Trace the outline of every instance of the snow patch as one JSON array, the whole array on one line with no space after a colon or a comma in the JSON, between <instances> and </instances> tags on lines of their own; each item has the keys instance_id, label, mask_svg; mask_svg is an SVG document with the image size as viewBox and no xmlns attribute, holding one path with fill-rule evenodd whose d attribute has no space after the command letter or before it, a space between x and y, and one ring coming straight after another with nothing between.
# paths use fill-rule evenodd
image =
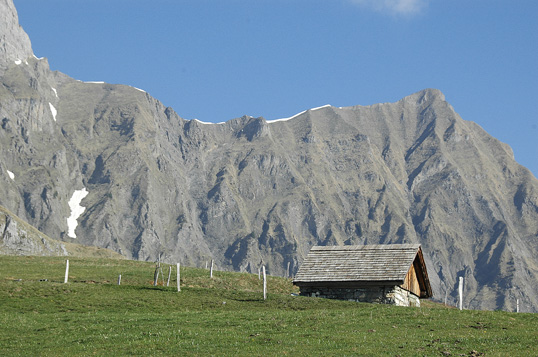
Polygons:
<instances>
[{"instance_id":1,"label":"snow patch","mask_svg":"<svg viewBox=\"0 0 538 357\"><path fill-rule=\"evenodd\" d=\"M53 87L50 88L54 91L56 97L58 98L57 90Z\"/></svg>"},{"instance_id":2,"label":"snow patch","mask_svg":"<svg viewBox=\"0 0 538 357\"><path fill-rule=\"evenodd\" d=\"M301 115L307 111L301 111L303 112L298 113L291 117L286 118L282 118L273 120L268 120L267 123L271 123L283 121L287 121Z\"/></svg>"},{"instance_id":3,"label":"snow patch","mask_svg":"<svg viewBox=\"0 0 538 357\"><path fill-rule=\"evenodd\" d=\"M324 108L331 107L331 105L329 104L328 104L318 107L310 109L312 111L318 110Z\"/></svg>"},{"instance_id":4,"label":"snow patch","mask_svg":"<svg viewBox=\"0 0 538 357\"><path fill-rule=\"evenodd\" d=\"M15 177L14 173L9 170L6 170L8 174L8 175L12 181L13 179L14 181Z\"/></svg>"},{"instance_id":5,"label":"snow patch","mask_svg":"<svg viewBox=\"0 0 538 357\"><path fill-rule=\"evenodd\" d=\"M147 92L143 90L136 87L131 87L141 92L146 93L147 93Z\"/></svg>"},{"instance_id":6,"label":"snow patch","mask_svg":"<svg viewBox=\"0 0 538 357\"><path fill-rule=\"evenodd\" d=\"M72 238L76 238L75 230L78 225L77 219L80 217L85 210L85 207L80 206L81 201L87 196L89 192L84 188L81 190L75 190L71 198L68 203L71 210L71 214L69 218L67 218L68 232L68 236Z\"/></svg>"},{"instance_id":7,"label":"snow patch","mask_svg":"<svg viewBox=\"0 0 538 357\"><path fill-rule=\"evenodd\" d=\"M204 122L200 120L195 118L196 119L191 119L205 125L218 124L225 124L225 122L214 123L208 122Z\"/></svg>"},{"instance_id":8,"label":"snow patch","mask_svg":"<svg viewBox=\"0 0 538 357\"><path fill-rule=\"evenodd\" d=\"M272 120L268 120L267 123L271 123L283 121L287 121L294 118L299 116L308 111L306 110L292 116L292 117L278 119ZM331 107L331 105L329 104L318 107L309 109L311 111L313 111L328 107Z\"/></svg>"},{"instance_id":9,"label":"snow patch","mask_svg":"<svg viewBox=\"0 0 538 357\"><path fill-rule=\"evenodd\" d=\"M16 65L20 65L22 62L23 61L18 59L14 61Z\"/></svg>"},{"instance_id":10,"label":"snow patch","mask_svg":"<svg viewBox=\"0 0 538 357\"><path fill-rule=\"evenodd\" d=\"M56 109L53 105L53 104L49 102L50 109L53 116L54 121L56 121L57 110Z\"/></svg>"},{"instance_id":11,"label":"snow patch","mask_svg":"<svg viewBox=\"0 0 538 357\"><path fill-rule=\"evenodd\" d=\"M102 81L86 81L83 83L94 84L103 84L106 82Z\"/></svg>"}]
</instances>

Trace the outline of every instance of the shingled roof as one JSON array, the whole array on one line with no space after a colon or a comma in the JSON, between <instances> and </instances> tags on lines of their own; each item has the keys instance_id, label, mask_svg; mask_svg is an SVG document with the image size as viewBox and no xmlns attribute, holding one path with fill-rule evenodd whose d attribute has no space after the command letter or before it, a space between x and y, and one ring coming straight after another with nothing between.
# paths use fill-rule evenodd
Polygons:
<instances>
[{"instance_id":1,"label":"shingled roof","mask_svg":"<svg viewBox=\"0 0 538 357\"><path fill-rule=\"evenodd\" d=\"M433 296L429 282L420 244L387 244L385 245L341 246L313 246L300 267L293 282L294 284L301 285L312 283L333 282L363 282L367 283L382 282L391 282L397 285L403 284L407 274L415 262L415 269L418 268L424 296Z\"/></svg>"}]
</instances>

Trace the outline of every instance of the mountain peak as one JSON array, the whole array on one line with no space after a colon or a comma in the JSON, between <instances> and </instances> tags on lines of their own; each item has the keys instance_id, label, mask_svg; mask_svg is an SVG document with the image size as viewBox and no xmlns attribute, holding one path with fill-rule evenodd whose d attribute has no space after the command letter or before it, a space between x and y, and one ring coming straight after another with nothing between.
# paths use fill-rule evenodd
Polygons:
<instances>
[{"instance_id":1,"label":"mountain peak","mask_svg":"<svg viewBox=\"0 0 538 357\"><path fill-rule=\"evenodd\" d=\"M427 88L406 97L403 100L411 101L420 104L427 102L431 103L435 101L446 101L445 96L440 90L431 88Z\"/></svg>"},{"instance_id":2,"label":"mountain peak","mask_svg":"<svg viewBox=\"0 0 538 357\"><path fill-rule=\"evenodd\" d=\"M12 63L19 63L25 60L33 54L29 37L19 24L17 11L12 0L0 0L0 72L3 72L8 65Z\"/></svg>"}]
</instances>

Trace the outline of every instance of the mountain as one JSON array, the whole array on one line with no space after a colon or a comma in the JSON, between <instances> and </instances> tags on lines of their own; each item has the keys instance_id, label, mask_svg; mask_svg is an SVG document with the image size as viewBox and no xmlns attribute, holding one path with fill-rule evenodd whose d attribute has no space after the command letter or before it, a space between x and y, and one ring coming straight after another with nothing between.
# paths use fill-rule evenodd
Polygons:
<instances>
[{"instance_id":1,"label":"mountain","mask_svg":"<svg viewBox=\"0 0 538 357\"><path fill-rule=\"evenodd\" d=\"M462 120L438 90L427 89L391 103L341 108L327 106L311 109L284 120L272 121L246 116L215 125L185 119L146 93L130 86L81 82L49 69L47 60L35 58L20 26L11 0L0 0L2 19L0 75L0 204L49 236L63 241L108 248L134 259L155 260L161 255L165 261L201 266L212 258L220 269L256 272L263 261L273 275L285 275L288 267L294 274L312 245L374 244L379 243L421 243L435 297L455 305L458 276L465 276L465 308L514 310L516 299L520 299L521 311L538 311L538 179L515 161L510 147L493 138L473 122Z\"/></svg>"}]
</instances>

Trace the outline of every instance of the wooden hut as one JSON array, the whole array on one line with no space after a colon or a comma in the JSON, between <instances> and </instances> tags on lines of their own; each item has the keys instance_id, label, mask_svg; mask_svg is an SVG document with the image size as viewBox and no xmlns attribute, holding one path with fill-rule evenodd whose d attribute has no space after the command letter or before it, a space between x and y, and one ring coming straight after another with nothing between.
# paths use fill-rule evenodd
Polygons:
<instances>
[{"instance_id":1,"label":"wooden hut","mask_svg":"<svg viewBox=\"0 0 538 357\"><path fill-rule=\"evenodd\" d=\"M429 298L433 296L420 244L387 244L385 245L339 246L314 246L310 251L300 267L293 281L300 289L300 295L346 300L392 304L400 306L420 306L420 298Z\"/></svg>"}]
</instances>

